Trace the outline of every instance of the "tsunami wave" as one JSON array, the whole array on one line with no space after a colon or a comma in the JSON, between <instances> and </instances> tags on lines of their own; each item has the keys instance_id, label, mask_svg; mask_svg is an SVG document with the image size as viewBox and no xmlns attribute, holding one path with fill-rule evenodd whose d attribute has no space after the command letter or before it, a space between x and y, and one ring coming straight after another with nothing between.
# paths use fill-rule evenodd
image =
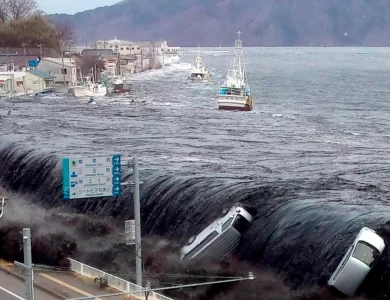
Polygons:
<instances>
[{"instance_id":1,"label":"tsunami wave","mask_svg":"<svg viewBox=\"0 0 390 300\"><path fill-rule=\"evenodd\" d=\"M174 174L170 175L147 171L141 187L141 205L142 233L147 244L156 246L156 236L171 242L172 251L178 252L187 239L198 232L219 215L224 208L239 202L254 208L257 213L253 224L243 238L233 258L257 270L271 270L284 278L293 289L302 289L308 286L324 286L346 250L362 226L367 226L378 231L389 246L390 238L388 191L381 187L353 182L338 176L316 179L309 178L279 181L262 181L245 178L215 178L202 176ZM56 242L61 244L45 262L45 257L40 258L40 263L54 263L56 257L63 261L65 256L77 253L93 253L91 249L77 245L75 231L78 237L96 236L87 240L96 245L94 252L105 253L107 265L117 258L108 253L113 251L125 259L125 250L121 248L119 240L114 234L123 231L123 222L133 216L132 194L128 189L118 198L105 198L71 201L62 200L61 162L57 155L27 148L22 143L7 143L0 146L0 186L17 195L22 195L36 206L35 210L52 210L51 215L45 219L41 216L34 219L32 223L56 222L60 224L74 224L73 228L63 233L64 237L52 232ZM386 246L385 253L359 290L370 299L385 299L390 293L390 249ZM17 250L2 249L2 258L10 260L10 252ZM98 239L103 236L112 238L103 243ZM347 203L341 195L351 194ZM15 253L13 257L20 259L20 253ZM9 235L11 220L7 220ZM43 242L47 235L43 232L41 238ZM154 253L150 245L149 256ZM100 225L96 223L96 217L100 219ZM49 249L50 242L44 241ZM91 230L86 232L88 226Z\"/></svg>"}]
</instances>

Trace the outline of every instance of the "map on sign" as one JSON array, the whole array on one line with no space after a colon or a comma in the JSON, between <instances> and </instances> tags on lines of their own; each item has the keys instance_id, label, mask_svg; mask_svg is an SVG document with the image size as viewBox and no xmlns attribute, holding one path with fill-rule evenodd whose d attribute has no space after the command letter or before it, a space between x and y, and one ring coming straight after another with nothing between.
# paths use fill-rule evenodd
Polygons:
<instances>
[{"instance_id":1,"label":"map on sign","mask_svg":"<svg viewBox=\"0 0 390 300\"><path fill-rule=\"evenodd\" d=\"M121 155L111 155L113 156L97 157L73 158L63 158L63 196L65 200L97 197L118 196L121 194Z\"/></svg>"}]
</instances>

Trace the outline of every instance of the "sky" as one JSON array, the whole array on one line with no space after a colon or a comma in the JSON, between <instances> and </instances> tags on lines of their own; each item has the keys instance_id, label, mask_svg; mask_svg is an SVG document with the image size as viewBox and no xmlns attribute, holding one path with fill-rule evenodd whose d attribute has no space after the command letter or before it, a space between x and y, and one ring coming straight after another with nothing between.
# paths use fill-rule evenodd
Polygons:
<instances>
[{"instance_id":1,"label":"sky","mask_svg":"<svg viewBox=\"0 0 390 300\"><path fill-rule=\"evenodd\" d=\"M74 14L86 10L92 9L103 6L110 5L120 2L120 0L62 0L58 1L52 0L36 0L39 7L43 11L48 14L59 13Z\"/></svg>"}]
</instances>

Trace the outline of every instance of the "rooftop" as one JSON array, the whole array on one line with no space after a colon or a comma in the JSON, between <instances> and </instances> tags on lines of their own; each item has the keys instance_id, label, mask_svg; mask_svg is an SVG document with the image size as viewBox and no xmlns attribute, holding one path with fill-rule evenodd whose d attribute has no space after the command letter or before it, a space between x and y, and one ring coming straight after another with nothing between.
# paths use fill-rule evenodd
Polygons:
<instances>
[{"instance_id":1,"label":"rooftop","mask_svg":"<svg viewBox=\"0 0 390 300\"><path fill-rule=\"evenodd\" d=\"M55 77L47 73L37 69L32 69L27 71L32 74L45 80L47 80L54 79Z\"/></svg>"},{"instance_id":2,"label":"rooftop","mask_svg":"<svg viewBox=\"0 0 390 300\"><path fill-rule=\"evenodd\" d=\"M49 57L45 57L40 61L42 62L46 61L54 63L61 65L62 65L62 58L55 58ZM76 67L76 65L74 59L71 60L71 62L69 62L69 58L64 58L64 66L69 67Z\"/></svg>"},{"instance_id":3,"label":"rooftop","mask_svg":"<svg viewBox=\"0 0 390 300\"><path fill-rule=\"evenodd\" d=\"M83 49L81 53L82 55L93 56L116 56L112 49Z\"/></svg>"}]
</instances>

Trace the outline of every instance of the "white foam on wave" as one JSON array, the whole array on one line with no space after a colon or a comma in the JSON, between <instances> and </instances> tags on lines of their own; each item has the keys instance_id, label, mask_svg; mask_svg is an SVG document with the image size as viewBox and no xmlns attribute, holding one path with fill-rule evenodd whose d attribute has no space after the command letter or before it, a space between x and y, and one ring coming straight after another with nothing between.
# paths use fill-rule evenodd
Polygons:
<instances>
[{"instance_id":1,"label":"white foam on wave","mask_svg":"<svg viewBox=\"0 0 390 300\"><path fill-rule=\"evenodd\" d=\"M175 72L188 70L191 68L191 64L187 63L180 63L176 64L173 64L165 67L161 69L157 69L138 73L133 74L125 79L129 80L131 82L145 80L152 80L164 77L168 74L177 73Z\"/></svg>"}]
</instances>

